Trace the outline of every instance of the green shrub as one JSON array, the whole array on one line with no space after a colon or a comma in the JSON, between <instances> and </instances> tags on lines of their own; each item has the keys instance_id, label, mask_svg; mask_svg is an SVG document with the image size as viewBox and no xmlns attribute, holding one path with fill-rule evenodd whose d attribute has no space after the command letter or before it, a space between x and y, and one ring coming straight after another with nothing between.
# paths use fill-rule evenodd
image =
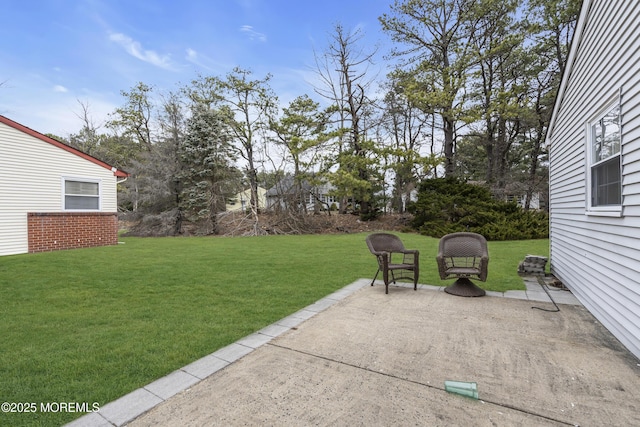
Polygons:
<instances>
[{"instance_id":1,"label":"green shrub","mask_svg":"<svg viewBox=\"0 0 640 427\"><path fill-rule=\"evenodd\" d=\"M423 182L420 186L417 201L409 205L410 212L414 214L412 226L424 235L438 238L449 233L465 231L475 232L483 235L488 240L518 240L547 238L549 233L548 216L545 212L531 211L526 211L513 202L504 202L493 199L489 190L481 186L469 184L453 179L431 179Z\"/></svg>"}]
</instances>

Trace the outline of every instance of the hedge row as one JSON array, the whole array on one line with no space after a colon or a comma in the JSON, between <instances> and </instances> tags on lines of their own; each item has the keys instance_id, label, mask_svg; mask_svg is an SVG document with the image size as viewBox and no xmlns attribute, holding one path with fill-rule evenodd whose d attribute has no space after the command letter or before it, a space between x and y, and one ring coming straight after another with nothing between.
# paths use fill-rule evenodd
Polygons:
<instances>
[{"instance_id":1,"label":"hedge row","mask_svg":"<svg viewBox=\"0 0 640 427\"><path fill-rule=\"evenodd\" d=\"M483 235L488 240L518 240L548 238L549 232L548 215L544 212L530 210L526 211L513 202L505 202L494 199L489 190L481 186L469 184L453 179L433 179L424 181L420 186L417 201L409 206L409 210L414 216L412 226L422 234L433 237L439 238L446 234L455 232L466 231L475 232Z\"/></svg>"}]
</instances>

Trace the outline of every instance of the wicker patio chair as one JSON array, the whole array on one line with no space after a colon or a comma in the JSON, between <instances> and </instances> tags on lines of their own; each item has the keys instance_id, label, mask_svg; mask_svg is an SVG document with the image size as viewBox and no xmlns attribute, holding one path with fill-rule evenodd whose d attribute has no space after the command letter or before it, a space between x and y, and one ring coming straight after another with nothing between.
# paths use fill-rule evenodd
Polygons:
<instances>
[{"instance_id":1,"label":"wicker patio chair","mask_svg":"<svg viewBox=\"0 0 640 427\"><path fill-rule=\"evenodd\" d=\"M414 283L414 290L417 290L417 283L419 275L419 250L407 250L398 236L387 233L374 233L367 236L366 241L368 247L371 253L376 257L378 265L378 269L374 278L370 284L373 285L379 273L382 271L385 285L385 293L388 294L388 289L390 281L396 284L396 280L407 279L412 279Z\"/></svg>"},{"instance_id":2,"label":"wicker patio chair","mask_svg":"<svg viewBox=\"0 0 640 427\"><path fill-rule=\"evenodd\" d=\"M440 239L437 259L438 269L441 279L458 278L453 284L445 288L445 292L455 295L469 297L485 295L485 291L473 283L470 279L474 278L484 282L487 278L488 272L488 263L489 259L486 239L480 234L465 232L447 234Z\"/></svg>"}]
</instances>

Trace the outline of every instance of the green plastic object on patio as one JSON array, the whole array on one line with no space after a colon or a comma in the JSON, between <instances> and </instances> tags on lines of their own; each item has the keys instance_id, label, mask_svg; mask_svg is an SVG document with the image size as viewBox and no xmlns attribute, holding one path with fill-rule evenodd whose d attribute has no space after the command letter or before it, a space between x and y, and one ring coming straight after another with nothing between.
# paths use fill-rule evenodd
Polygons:
<instances>
[{"instance_id":1,"label":"green plastic object on patio","mask_svg":"<svg viewBox=\"0 0 640 427\"><path fill-rule=\"evenodd\" d=\"M478 392L477 383L473 382L469 382L457 381L445 380L445 389L447 392L457 394L463 396L472 398L478 400Z\"/></svg>"}]
</instances>

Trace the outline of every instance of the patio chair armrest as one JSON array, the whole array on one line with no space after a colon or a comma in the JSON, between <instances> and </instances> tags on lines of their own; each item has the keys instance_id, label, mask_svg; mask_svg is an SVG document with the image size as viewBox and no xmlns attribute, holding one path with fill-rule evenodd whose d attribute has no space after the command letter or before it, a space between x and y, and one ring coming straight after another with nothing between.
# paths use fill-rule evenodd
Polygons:
<instances>
[{"instance_id":1,"label":"patio chair armrest","mask_svg":"<svg viewBox=\"0 0 640 427\"><path fill-rule=\"evenodd\" d=\"M441 279L441 280L445 280L449 277L446 271L448 267L444 256L442 252L441 252L437 255L436 259L439 275Z\"/></svg>"},{"instance_id":2,"label":"patio chair armrest","mask_svg":"<svg viewBox=\"0 0 640 427\"><path fill-rule=\"evenodd\" d=\"M418 254L419 252L419 250L412 250L406 249L401 252L404 254Z\"/></svg>"},{"instance_id":3,"label":"patio chair armrest","mask_svg":"<svg viewBox=\"0 0 640 427\"><path fill-rule=\"evenodd\" d=\"M481 273L479 276L479 280L484 281L486 281L488 274L488 267L489 257L485 255L483 255L480 260L480 269Z\"/></svg>"},{"instance_id":4,"label":"patio chair armrest","mask_svg":"<svg viewBox=\"0 0 640 427\"><path fill-rule=\"evenodd\" d=\"M389 252L385 251L372 251L372 252L376 257L387 256L387 258L390 254Z\"/></svg>"},{"instance_id":5,"label":"patio chair armrest","mask_svg":"<svg viewBox=\"0 0 640 427\"><path fill-rule=\"evenodd\" d=\"M419 250L404 250L400 252L403 254L403 263L410 264L418 265L419 257Z\"/></svg>"},{"instance_id":6,"label":"patio chair armrest","mask_svg":"<svg viewBox=\"0 0 640 427\"><path fill-rule=\"evenodd\" d=\"M391 253L386 251L373 251L371 252L375 255L379 265L380 269L385 270L388 268L389 260L391 256Z\"/></svg>"}]
</instances>

